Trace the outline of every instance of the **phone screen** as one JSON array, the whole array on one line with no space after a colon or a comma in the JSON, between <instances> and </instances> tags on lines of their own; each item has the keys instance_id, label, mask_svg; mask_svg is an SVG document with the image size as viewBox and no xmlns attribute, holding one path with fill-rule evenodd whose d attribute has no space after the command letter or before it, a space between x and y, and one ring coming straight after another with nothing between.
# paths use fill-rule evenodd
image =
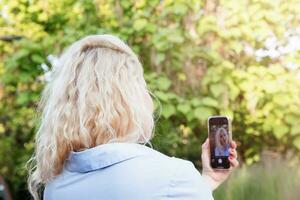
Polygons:
<instances>
[{"instance_id":1,"label":"phone screen","mask_svg":"<svg viewBox=\"0 0 300 200\"><path fill-rule=\"evenodd\" d=\"M209 134L210 144L211 164L212 168L219 168L228 169L230 166L229 159L228 161L230 147L230 143L231 137L230 132L229 121L227 117L217 116L219 117L213 117L209 118L208 123Z\"/></svg>"}]
</instances>

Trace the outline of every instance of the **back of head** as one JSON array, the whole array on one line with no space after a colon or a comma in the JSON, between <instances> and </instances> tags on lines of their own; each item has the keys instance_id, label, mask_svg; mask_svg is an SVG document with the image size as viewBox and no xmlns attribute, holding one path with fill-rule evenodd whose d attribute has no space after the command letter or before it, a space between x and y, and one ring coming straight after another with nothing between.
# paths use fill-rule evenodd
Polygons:
<instances>
[{"instance_id":1,"label":"back of head","mask_svg":"<svg viewBox=\"0 0 300 200\"><path fill-rule=\"evenodd\" d=\"M110 35L92 35L84 38L74 43L65 51L59 59L57 66L53 66L52 78L45 88L42 97L40 104L40 108L42 112L40 125L36 137L36 149L35 154L32 158L30 163L34 163L29 178L29 188L35 199L39 199L37 192L40 186L46 183L61 172L65 161L71 151L79 151L97 146L101 144L113 142L140 142L147 143L151 138L154 124L153 117L153 102L147 90L146 84L143 75L143 69L137 57L131 49L122 41L118 38Z\"/></svg>"}]
</instances>

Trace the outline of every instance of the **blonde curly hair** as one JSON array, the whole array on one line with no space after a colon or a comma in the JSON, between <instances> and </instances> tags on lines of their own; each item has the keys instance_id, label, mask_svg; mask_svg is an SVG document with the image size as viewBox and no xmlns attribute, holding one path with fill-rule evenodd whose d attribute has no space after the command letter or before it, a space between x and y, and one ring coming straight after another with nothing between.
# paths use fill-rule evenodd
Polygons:
<instances>
[{"instance_id":1,"label":"blonde curly hair","mask_svg":"<svg viewBox=\"0 0 300 200\"><path fill-rule=\"evenodd\" d=\"M154 125L153 110L153 102L144 79L142 66L134 52L120 39L111 35L92 35L84 38L71 45L61 56L57 66L53 66L52 78L47 84L43 92L39 107L41 114L41 118L39 128L36 135L35 152L31 159L28 162L29 170L28 187L35 200L40 199L40 192L45 184L61 173L65 162L68 156L71 151L79 151L97 146L105 143L120 142L148 143L152 137Z\"/></svg>"}]
</instances>

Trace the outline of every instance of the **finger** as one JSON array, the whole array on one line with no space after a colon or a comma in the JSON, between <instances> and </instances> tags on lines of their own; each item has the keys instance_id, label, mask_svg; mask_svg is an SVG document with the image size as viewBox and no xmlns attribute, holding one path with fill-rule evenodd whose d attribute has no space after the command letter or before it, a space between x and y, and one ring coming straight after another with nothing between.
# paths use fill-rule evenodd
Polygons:
<instances>
[{"instance_id":1,"label":"finger","mask_svg":"<svg viewBox=\"0 0 300 200\"><path fill-rule=\"evenodd\" d=\"M229 156L229 160L230 162L232 167L235 168L239 166L239 163L237 159L231 156Z\"/></svg>"},{"instance_id":2,"label":"finger","mask_svg":"<svg viewBox=\"0 0 300 200\"><path fill-rule=\"evenodd\" d=\"M231 141L230 146L232 146L230 147L234 149L238 146L237 145L235 141Z\"/></svg>"},{"instance_id":3,"label":"finger","mask_svg":"<svg viewBox=\"0 0 300 200\"><path fill-rule=\"evenodd\" d=\"M230 149L230 156L234 157L232 158L237 158L237 151L234 149Z\"/></svg>"}]
</instances>

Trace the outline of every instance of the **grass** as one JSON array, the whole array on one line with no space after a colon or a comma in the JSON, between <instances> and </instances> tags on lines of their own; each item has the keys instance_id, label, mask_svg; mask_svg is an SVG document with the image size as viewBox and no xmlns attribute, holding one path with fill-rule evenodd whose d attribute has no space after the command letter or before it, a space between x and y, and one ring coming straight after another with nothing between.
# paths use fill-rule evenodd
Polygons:
<instances>
[{"instance_id":1,"label":"grass","mask_svg":"<svg viewBox=\"0 0 300 200\"><path fill-rule=\"evenodd\" d=\"M260 162L250 166L244 166L234 172L228 181L214 192L215 200L300 200L300 166L299 162L294 159L284 159L281 157L263 156L262 162Z\"/></svg>"}]
</instances>

